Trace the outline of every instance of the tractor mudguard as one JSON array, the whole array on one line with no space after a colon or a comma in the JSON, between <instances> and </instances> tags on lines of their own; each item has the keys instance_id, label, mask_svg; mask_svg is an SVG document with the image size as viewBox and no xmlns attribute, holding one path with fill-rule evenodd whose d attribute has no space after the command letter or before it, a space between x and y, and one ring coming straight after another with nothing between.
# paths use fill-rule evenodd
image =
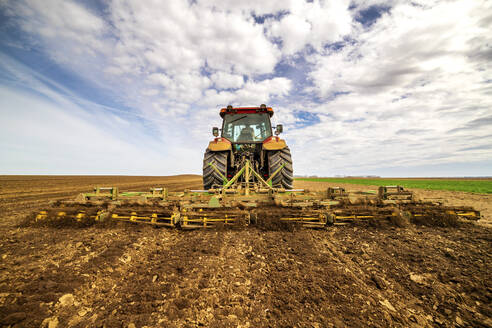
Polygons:
<instances>
[{"instance_id":1,"label":"tractor mudguard","mask_svg":"<svg viewBox=\"0 0 492 328\"><path fill-rule=\"evenodd\" d=\"M286 147L287 147L286 143L284 139L281 139L277 136L273 136L268 138L263 142L263 148L266 150L280 150L285 148Z\"/></svg>"},{"instance_id":2,"label":"tractor mudguard","mask_svg":"<svg viewBox=\"0 0 492 328\"><path fill-rule=\"evenodd\" d=\"M224 151L231 150L232 146L231 142L225 138L222 138L218 137L220 138L215 138L213 141L209 142L209 144L208 149L211 151Z\"/></svg>"}]
</instances>

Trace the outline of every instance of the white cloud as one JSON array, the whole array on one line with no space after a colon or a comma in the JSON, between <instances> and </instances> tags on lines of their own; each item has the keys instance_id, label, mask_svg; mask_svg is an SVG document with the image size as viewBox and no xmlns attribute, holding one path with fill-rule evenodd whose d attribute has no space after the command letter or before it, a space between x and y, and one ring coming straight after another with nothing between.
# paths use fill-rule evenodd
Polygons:
<instances>
[{"instance_id":1,"label":"white cloud","mask_svg":"<svg viewBox=\"0 0 492 328\"><path fill-rule=\"evenodd\" d=\"M236 101L240 104L249 105L253 105L257 106L262 103L269 103L273 95L274 96L283 96L287 95L290 90L292 85L290 80L282 77L278 77L276 78L270 79L259 82L252 82L248 81L243 88L236 92Z\"/></svg>"},{"instance_id":2,"label":"white cloud","mask_svg":"<svg viewBox=\"0 0 492 328\"><path fill-rule=\"evenodd\" d=\"M40 75L14 60L0 54L0 67L9 74L10 86L0 85L0 171L11 174L27 173L32 174L137 174L150 175L175 174L197 170L194 164L200 161L201 154L193 151L192 140L182 138L181 133L186 130L185 124L179 124L165 113L166 121L161 117L145 111L141 113L105 106L80 98L61 85ZM149 130L148 121L149 117L163 129L157 134ZM181 111L183 107L170 107L169 111ZM151 130L156 130L152 125Z\"/></svg>"},{"instance_id":3,"label":"white cloud","mask_svg":"<svg viewBox=\"0 0 492 328\"><path fill-rule=\"evenodd\" d=\"M7 13L10 15L18 15L26 18L21 26L29 32L36 32L47 38L51 38L55 36L62 37L70 40L91 37L99 33L104 29L105 25L102 19L95 15L79 4L69 1L63 2L52 0L47 0L42 2L30 0L16 3L12 9Z\"/></svg>"},{"instance_id":4,"label":"white cloud","mask_svg":"<svg viewBox=\"0 0 492 328\"><path fill-rule=\"evenodd\" d=\"M370 29L361 33L354 44L345 46L342 50L316 54L311 58L317 68L310 74L320 95L328 95L335 92L375 93L398 89L402 90L417 85L427 83L431 80L445 79L452 83L460 81L452 74L460 74L469 76L477 69L475 62L469 60L470 55L476 49L470 49L470 43L478 38L483 42L488 42L491 38L486 36L486 27L479 28L478 22L485 16L474 12L475 4L468 1L457 1L453 2L443 2L430 8L426 8L409 4L404 4L393 8L390 15L385 15ZM484 73L478 73L474 77L483 77Z\"/></svg>"},{"instance_id":5,"label":"white cloud","mask_svg":"<svg viewBox=\"0 0 492 328\"><path fill-rule=\"evenodd\" d=\"M164 87L168 87L172 85L172 79L165 74L161 73L153 73L148 76L147 81L152 84L156 84L160 85Z\"/></svg>"},{"instance_id":6,"label":"white cloud","mask_svg":"<svg viewBox=\"0 0 492 328\"><path fill-rule=\"evenodd\" d=\"M236 89L242 87L244 84L244 77L241 75L230 74L225 72L218 72L213 74L212 73L211 79L214 83L214 86L218 89Z\"/></svg>"},{"instance_id":7,"label":"white cloud","mask_svg":"<svg viewBox=\"0 0 492 328\"><path fill-rule=\"evenodd\" d=\"M105 128L115 125L123 130L136 129L141 143L152 144L137 155L162 159L167 156L153 153L153 147L166 154L176 154L175 164L163 165L168 171L184 164L180 169L200 173L201 153L210 137L209 127L219 125L218 108L228 105L275 105L274 122L286 124L285 136L293 151L296 172L323 174L363 173L379 167L468 162L490 160L491 131L490 116L491 68L490 1L466 1L400 0L389 3L378 0L328 1L314 0L258 1L147 1L127 0L110 2L103 15L94 9L72 1L3 1L1 7L29 38L32 47L47 54L63 70L69 71L88 84L113 98L124 110L87 102L52 81L45 81L37 74L34 79L42 81L30 88L52 99L49 104L35 98L40 105L24 104L48 113L55 125L58 109L72 130L77 123L98 126L91 133L110 140L108 147L119 149L129 144L132 154L138 154L128 139L118 144L125 135ZM374 6L391 7L371 25L360 24L361 12ZM32 74L5 61L3 66L21 86ZM9 89L7 97L18 104L23 96ZM42 147L61 144L45 139ZM316 116L301 118L303 110ZM67 138L73 146L81 141ZM11 121L13 126L22 124L18 121ZM77 98L75 105L70 98Z\"/></svg>"},{"instance_id":8,"label":"white cloud","mask_svg":"<svg viewBox=\"0 0 492 328\"><path fill-rule=\"evenodd\" d=\"M270 20L271 25L270 30L271 36L280 38L283 42L282 51L285 55L291 55L303 49L306 45L310 45L320 52L325 44L342 40L344 36L348 35L351 31L352 23L352 18L349 11L349 1L315 1L310 2L300 1L292 1L288 14L282 17L280 21Z\"/></svg>"},{"instance_id":9,"label":"white cloud","mask_svg":"<svg viewBox=\"0 0 492 328\"><path fill-rule=\"evenodd\" d=\"M161 73L155 73L148 76L147 82L151 84L155 87L159 86L163 87L162 93L167 99L174 100L178 100L187 103L192 103L198 100L202 97L202 91L208 88L212 84L209 78L198 73L181 74L170 77Z\"/></svg>"},{"instance_id":10,"label":"white cloud","mask_svg":"<svg viewBox=\"0 0 492 328\"><path fill-rule=\"evenodd\" d=\"M492 43L484 22L491 7L484 2L450 1L446 2L427 2L424 7L400 3L367 30L361 29L354 37L354 41L339 50L329 50L312 55L310 59L314 68L309 75L314 85L305 91L315 93L326 101L322 104L311 104L310 110L320 114L321 123L301 129L288 130L287 134L295 140L294 153L317 153L312 157L302 157L297 167L309 174L310 165L323 168L317 174L328 171L332 174L362 174L370 171L385 175L383 167L410 167L420 165L443 165L449 163L469 163L491 161L492 127L489 111L492 106L490 94L490 58L484 45ZM335 93L348 93L336 96L333 100Z\"/></svg>"},{"instance_id":11,"label":"white cloud","mask_svg":"<svg viewBox=\"0 0 492 328\"><path fill-rule=\"evenodd\" d=\"M225 91L217 91L213 89L210 89L205 91L203 102L202 104L210 108L211 107L220 107L225 105L232 104L236 98L235 94L233 92Z\"/></svg>"},{"instance_id":12,"label":"white cloud","mask_svg":"<svg viewBox=\"0 0 492 328\"><path fill-rule=\"evenodd\" d=\"M111 7L112 21L119 34L118 45L123 52L115 57L139 57L150 64L146 69L161 69L172 75L193 70L197 70L206 63L212 69L223 71L232 71L243 74L270 73L273 69L278 57L278 49L266 39L261 27L240 13L223 11L218 8L211 10L206 6L199 3L190 5L187 1L159 2L154 6L139 1L127 0L112 3Z\"/></svg>"},{"instance_id":13,"label":"white cloud","mask_svg":"<svg viewBox=\"0 0 492 328\"><path fill-rule=\"evenodd\" d=\"M22 173L39 174L142 174L153 172L157 174L158 170L154 162L164 162L164 158L149 147L141 147L118 138L114 130L129 130L129 123L117 116L110 114L104 117L107 121L104 129L99 128L103 115L99 115L88 118L74 115L75 105L71 106L72 111L32 94L2 87L0 91L0 141L0 171L4 174L18 174ZM132 132L132 135L143 141L142 136ZM169 165L167 170L174 170ZM97 120L98 124L93 123Z\"/></svg>"},{"instance_id":14,"label":"white cloud","mask_svg":"<svg viewBox=\"0 0 492 328\"><path fill-rule=\"evenodd\" d=\"M276 14L289 9L292 0L269 0L271 1L257 0L242 1L232 0L199 0L198 2L200 7L207 8L210 10L225 10L223 11L238 13L243 14L248 17L253 13L259 16L270 14Z\"/></svg>"},{"instance_id":15,"label":"white cloud","mask_svg":"<svg viewBox=\"0 0 492 328\"><path fill-rule=\"evenodd\" d=\"M21 28L26 32L35 35L39 35L44 41L42 45L46 48L51 56L61 62L67 63L73 59L73 56L93 55L98 52L103 51L107 48L100 36L108 32L108 28L103 20L83 6L77 3L69 1L46 0L46 1L24 0L26 1L6 1L5 11L8 16L17 18Z\"/></svg>"},{"instance_id":16,"label":"white cloud","mask_svg":"<svg viewBox=\"0 0 492 328\"><path fill-rule=\"evenodd\" d=\"M401 3L405 3L405 0L394 0L390 1L384 0L352 0L351 3L353 5L360 11L361 10L365 10L371 7L376 6L383 6L387 7L396 6Z\"/></svg>"},{"instance_id":17,"label":"white cloud","mask_svg":"<svg viewBox=\"0 0 492 328\"><path fill-rule=\"evenodd\" d=\"M204 99L204 104L208 106L214 106L222 104L222 106L229 104L240 106L258 106L263 103L271 103L273 98L287 96L292 87L292 83L289 79L278 77L279 78L267 79L259 82L249 81L240 89L233 92L225 91L207 90Z\"/></svg>"},{"instance_id":18,"label":"white cloud","mask_svg":"<svg viewBox=\"0 0 492 328\"><path fill-rule=\"evenodd\" d=\"M302 17L296 15L290 14L283 18L278 22L272 23L271 30L272 36L280 37L283 42L282 51L286 54L290 55L295 53L303 49L307 42L308 37L311 33L311 24Z\"/></svg>"}]
</instances>

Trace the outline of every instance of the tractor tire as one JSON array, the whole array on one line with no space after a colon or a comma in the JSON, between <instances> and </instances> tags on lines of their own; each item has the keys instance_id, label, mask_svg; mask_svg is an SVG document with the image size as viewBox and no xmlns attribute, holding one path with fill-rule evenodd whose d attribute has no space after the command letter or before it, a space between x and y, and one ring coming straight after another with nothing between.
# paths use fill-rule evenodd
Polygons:
<instances>
[{"instance_id":1,"label":"tractor tire","mask_svg":"<svg viewBox=\"0 0 492 328\"><path fill-rule=\"evenodd\" d=\"M287 147L283 149L276 151L269 151L268 155L269 175L272 175L283 164L284 164L283 168L273 177L272 182L272 187L279 187L287 189L293 189L293 169L291 156L290 149Z\"/></svg>"},{"instance_id":2,"label":"tractor tire","mask_svg":"<svg viewBox=\"0 0 492 328\"><path fill-rule=\"evenodd\" d=\"M221 174L225 177L227 176L227 160L228 152L217 152L211 151L207 149L204 155L203 168L203 186L205 190L211 189L215 186L223 186L223 179L212 166L208 165L211 163L219 170Z\"/></svg>"}]
</instances>

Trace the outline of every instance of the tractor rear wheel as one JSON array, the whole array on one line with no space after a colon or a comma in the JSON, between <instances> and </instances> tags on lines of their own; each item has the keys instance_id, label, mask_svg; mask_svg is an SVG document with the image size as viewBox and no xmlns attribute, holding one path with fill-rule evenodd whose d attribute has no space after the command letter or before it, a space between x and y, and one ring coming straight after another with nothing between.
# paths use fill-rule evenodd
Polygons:
<instances>
[{"instance_id":1,"label":"tractor rear wheel","mask_svg":"<svg viewBox=\"0 0 492 328\"><path fill-rule=\"evenodd\" d=\"M207 149L204 155L203 168L203 185L205 190L208 190L216 185L221 186L223 185L223 177L209 164L213 164L225 178L227 174L227 160L228 152L217 152L211 151Z\"/></svg>"},{"instance_id":2,"label":"tractor rear wheel","mask_svg":"<svg viewBox=\"0 0 492 328\"><path fill-rule=\"evenodd\" d=\"M276 151L269 151L268 156L269 174L270 176L274 173L283 165L282 169L273 177L272 182L272 186L277 187L282 187L286 189L293 189L293 172L292 161L289 147L284 147L286 148Z\"/></svg>"}]
</instances>

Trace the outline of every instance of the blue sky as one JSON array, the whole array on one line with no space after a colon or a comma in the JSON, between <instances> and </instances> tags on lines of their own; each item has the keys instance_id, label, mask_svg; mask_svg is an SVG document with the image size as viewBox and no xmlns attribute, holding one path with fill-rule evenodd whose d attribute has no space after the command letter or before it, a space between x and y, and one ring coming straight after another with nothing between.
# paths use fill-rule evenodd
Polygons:
<instances>
[{"instance_id":1,"label":"blue sky","mask_svg":"<svg viewBox=\"0 0 492 328\"><path fill-rule=\"evenodd\" d=\"M296 175L467 176L492 176L492 46L490 1L403 1L356 0L348 1L253 0L246 2L229 0L193 1L110 1L0 0L0 174L109 174L166 175L185 173L201 173L202 155L211 137L211 127L220 125L219 108L228 105L247 106L265 103L275 108L274 123L284 123L284 136L292 151Z\"/></svg>"}]
</instances>

